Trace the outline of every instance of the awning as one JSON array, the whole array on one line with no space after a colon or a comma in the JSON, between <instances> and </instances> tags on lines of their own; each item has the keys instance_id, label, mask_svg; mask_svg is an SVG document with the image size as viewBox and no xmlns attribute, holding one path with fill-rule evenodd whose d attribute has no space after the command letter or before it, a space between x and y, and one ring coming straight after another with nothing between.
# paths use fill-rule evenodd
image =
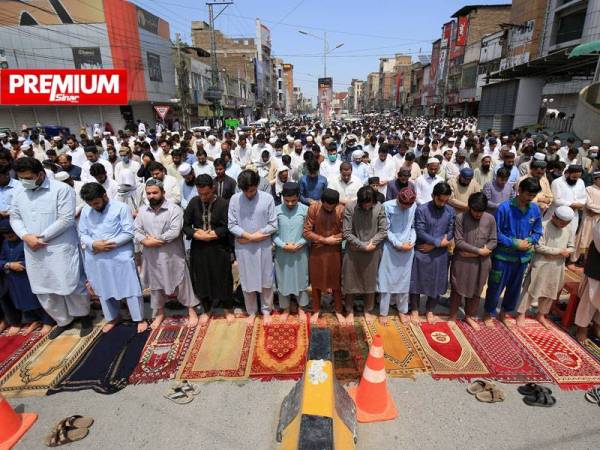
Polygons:
<instances>
[{"instance_id":1,"label":"awning","mask_svg":"<svg viewBox=\"0 0 600 450\"><path fill-rule=\"evenodd\" d=\"M508 79L522 77L540 77L544 78L557 77L593 76L596 64L598 60L598 56L580 56L569 58L570 49L563 49L540 58L494 73L490 74L489 79Z\"/></svg>"}]
</instances>

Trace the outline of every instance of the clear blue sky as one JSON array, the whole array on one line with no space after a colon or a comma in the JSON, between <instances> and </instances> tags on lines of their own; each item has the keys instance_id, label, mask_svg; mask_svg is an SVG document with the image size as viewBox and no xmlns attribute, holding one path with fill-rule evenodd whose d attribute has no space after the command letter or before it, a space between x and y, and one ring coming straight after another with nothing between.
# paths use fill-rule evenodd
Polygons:
<instances>
[{"instance_id":1,"label":"clear blue sky","mask_svg":"<svg viewBox=\"0 0 600 450\"><path fill-rule=\"evenodd\" d=\"M330 0L237 0L217 19L215 27L230 36L255 36L255 18L259 17L271 30L272 44L272 54L294 65L294 85L300 86L305 94L316 100L316 79L323 75L322 41L315 38L298 33L299 28L320 36L327 30L330 49L340 43L345 45L331 53L327 60L327 76L333 76L334 91L346 90L352 78L365 79L368 73L378 70L378 58L396 53L411 53L415 61L418 53L431 54L431 42L440 37L442 24L450 19L451 14L467 4L488 4L509 3L510 0L487 0L469 3L463 0L390 0L386 1ZM172 35L179 32L184 40L190 41L191 20L208 20L208 10L203 0L132 0L137 4L170 22Z\"/></svg>"}]
</instances>

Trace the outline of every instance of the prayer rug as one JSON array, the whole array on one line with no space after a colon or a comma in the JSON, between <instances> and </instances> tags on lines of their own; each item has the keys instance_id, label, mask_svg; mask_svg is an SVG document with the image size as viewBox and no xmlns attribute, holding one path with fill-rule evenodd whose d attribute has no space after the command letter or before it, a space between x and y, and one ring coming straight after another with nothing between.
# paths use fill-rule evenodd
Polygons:
<instances>
[{"instance_id":1,"label":"prayer rug","mask_svg":"<svg viewBox=\"0 0 600 450\"><path fill-rule=\"evenodd\" d=\"M411 328L415 336L422 347L432 367L432 377L437 378L452 378L466 380L476 377L489 375L489 371L470 345L468 341L455 323L440 321L435 324L430 324L423 322L418 325L411 324Z\"/></svg>"},{"instance_id":2,"label":"prayer rug","mask_svg":"<svg viewBox=\"0 0 600 450\"><path fill-rule=\"evenodd\" d=\"M361 319L369 345L371 344L375 335L378 334L382 337L383 342L385 366L387 374L392 377L404 377L415 378L416 374L431 372L431 367L421 346L414 337L408 326L402 324L398 317L388 316L388 321L386 325L382 325L378 320L371 322L367 322L363 317Z\"/></svg>"},{"instance_id":3,"label":"prayer rug","mask_svg":"<svg viewBox=\"0 0 600 450\"><path fill-rule=\"evenodd\" d=\"M600 361L600 346L599 346L591 339L587 339L583 342L583 346L596 360Z\"/></svg>"},{"instance_id":4,"label":"prayer rug","mask_svg":"<svg viewBox=\"0 0 600 450\"><path fill-rule=\"evenodd\" d=\"M129 382L133 384L144 383L153 383L162 380L166 380L174 378L178 367L186 353L194 334L195 329L184 326L188 317L174 316L164 319L160 327L152 332L143 351L139 362L133 373L129 378Z\"/></svg>"},{"instance_id":5,"label":"prayer rug","mask_svg":"<svg viewBox=\"0 0 600 450\"><path fill-rule=\"evenodd\" d=\"M237 318L229 325L224 318L211 318L206 325L197 327L191 344L178 371L176 378L180 380L199 380L204 381L228 379L232 380L247 379L250 373L255 337L255 325L247 325L246 318Z\"/></svg>"},{"instance_id":6,"label":"prayer rug","mask_svg":"<svg viewBox=\"0 0 600 450\"><path fill-rule=\"evenodd\" d=\"M28 354L21 358L0 380L0 392L6 397L33 395L37 396L44 395L48 389L55 387L58 381L68 374L71 370L91 347L101 331L101 326L96 326L90 334L83 338L79 336L80 330L76 328L69 329L53 340L43 338L34 345Z\"/></svg>"},{"instance_id":7,"label":"prayer rug","mask_svg":"<svg viewBox=\"0 0 600 450\"><path fill-rule=\"evenodd\" d=\"M143 348L151 331L147 330L142 333L137 333L137 323L127 322L118 325L108 333L102 333L91 348L72 371L58 383L56 387L49 389L47 395L68 391L77 391L89 389L102 394L112 394L121 390L128 384L128 379L138 362Z\"/></svg>"},{"instance_id":8,"label":"prayer rug","mask_svg":"<svg viewBox=\"0 0 600 450\"><path fill-rule=\"evenodd\" d=\"M511 330L514 334L537 359L538 361L560 387L565 390L588 389L600 384L600 363L590 355L570 336L552 324L550 329L546 329L543 325L532 319L526 319L526 324L522 327L511 326Z\"/></svg>"},{"instance_id":9,"label":"prayer rug","mask_svg":"<svg viewBox=\"0 0 600 450\"><path fill-rule=\"evenodd\" d=\"M318 326L329 328L332 333L333 356L334 369L336 377L339 381L344 383L360 380L369 350L364 330L358 317L353 326L341 326L334 314L320 314Z\"/></svg>"},{"instance_id":10,"label":"prayer rug","mask_svg":"<svg viewBox=\"0 0 600 450\"><path fill-rule=\"evenodd\" d=\"M0 378L34 346L42 337L39 331L35 331L26 335L25 332L26 328L22 328L16 335L8 336L6 333L0 334Z\"/></svg>"},{"instance_id":11,"label":"prayer rug","mask_svg":"<svg viewBox=\"0 0 600 450\"><path fill-rule=\"evenodd\" d=\"M268 381L276 379L299 379L304 372L308 347L308 319L302 323L298 322L295 317L290 316L286 322L281 322L278 315L273 315L271 324L265 326L261 317L257 322L257 327L252 366L250 372L250 377Z\"/></svg>"},{"instance_id":12,"label":"prayer rug","mask_svg":"<svg viewBox=\"0 0 600 450\"><path fill-rule=\"evenodd\" d=\"M475 351L490 371L490 378L496 379L505 383L549 382L553 381L536 360L505 326L498 323L493 327L486 327L482 321L478 321L481 328L477 331L463 321L458 321L457 324Z\"/></svg>"}]
</instances>

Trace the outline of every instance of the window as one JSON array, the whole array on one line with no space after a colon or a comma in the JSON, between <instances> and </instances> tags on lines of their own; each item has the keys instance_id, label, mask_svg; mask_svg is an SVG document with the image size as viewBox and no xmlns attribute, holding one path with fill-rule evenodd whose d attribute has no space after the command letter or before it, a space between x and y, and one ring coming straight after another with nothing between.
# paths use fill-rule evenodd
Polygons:
<instances>
[{"instance_id":1,"label":"window","mask_svg":"<svg viewBox=\"0 0 600 450\"><path fill-rule=\"evenodd\" d=\"M565 16L563 16L558 18L555 44L559 44L581 38L583 30L586 14L586 10L581 10Z\"/></svg>"},{"instance_id":2,"label":"window","mask_svg":"<svg viewBox=\"0 0 600 450\"><path fill-rule=\"evenodd\" d=\"M278 80L278 89L281 90L282 88L282 81L280 80Z\"/></svg>"},{"instance_id":3,"label":"window","mask_svg":"<svg viewBox=\"0 0 600 450\"><path fill-rule=\"evenodd\" d=\"M470 66L463 67L462 74L462 88L464 89L471 88L476 86L477 74L477 65L472 65Z\"/></svg>"},{"instance_id":4,"label":"window","mask_svg":"<svg viewBox=\"0 0 600 450\"><path fill-rule=\"evenodd\" d=\"M160 56L153 53L147 52L147 63L148 67L149 79L152 81L163 82L160 60Z\"/></svg>"}]
</instances>

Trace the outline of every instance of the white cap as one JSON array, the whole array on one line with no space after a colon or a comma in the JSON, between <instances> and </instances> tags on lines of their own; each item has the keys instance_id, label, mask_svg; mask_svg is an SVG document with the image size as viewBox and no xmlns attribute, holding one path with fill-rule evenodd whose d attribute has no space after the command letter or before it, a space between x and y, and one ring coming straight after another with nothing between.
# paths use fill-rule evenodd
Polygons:
<instances>
[{"instance_id":1,"label":"white cap","mask_svg":"<svg viewBox=\"0 0 600 450\"><path fill-rule=\"evenodd\" d=\"M180 175L181 174L183 176L189 175L190 174L192 170L192 166L189 164L184 162L179 165L177 169Z\"/></svg>"},{"instance_id":2,"label":"white cap","mask_svg":"<svg viewBox=\"0 0 600 450\"><path fill-rule=\"evenodd\" d=\"M591 140L587 139L585 139L581 142L584 144L591 144Z\"/></svg>"},{"instance_id":3,"label":"white cap","mask_svg":"<svg viewBox=\"0 0 600 450\"><path fill-rule=\"evenodd\" d=\"M356 135L351 133L346 136L346 140L357 140L357 139Z\"/></svg>"},{"instance_id":4,"label":"white cap","mask_svg":"<svg viewBox=\"0 0 600 450\"><path fill-rule=\"evenodd\" d=\"M456 141L456 137L451 137L449 138L448 139L449 142L454 142Z\"/></svg>"},{"instance_id":5,"label":"white cap","mask_svg":"<svg viewBox=\"0 0 600 450\"><path fill-rule=\"evenodd\" d=\"M589 149L589 150L594 151L598 151L599 149L599 147L597 146L591 146Z\"/></svg>"},{"instance_id":6,"label":"white cap","mask_svg":"<svg viewBox=\"0 0 600 450\"><path fill-rule=\"evenodd\" d=\"M309 135L307 136L306 137L306 141L308 142L312 142L313 140L313 136Z\"/></svg>"},{"instance_id":7,"label":"white cap","mask_svg":"<svg viewBox=\"0 0 600 450\"><path fill-rule=\"evenodd\" d=\"M26 139L24 137L20 136L17 138L18 142L24 142Z\"/></svg>"},{"instance_id":8,"label":"white cap","mask_svg":"<svg viewBox=\"0 0 600 450\"><path fill-rule=\"evenodd\" d=\"M554 215L559 219L564 221L568 221L570 222L575 217L575 213L573 209L571 207L567 206L560 206L555 210Z\"/></svg>"},{"instance_id":9,"label":"white cap","mask_svg":"<svg viewBox=\"0 0 600 450\"><path fill-rule=\"evenodd\" d=\"M24 144L20 146L20 150L23 151L29 150L32 147L28 144Z\"/></svg>"},{"instance_id":10,"label":"white cap","mask_svg":"<svg viewBox=\"0 0 600 450\"><path fill-rule=\"evenodd\" d=\"M0 138L4 138L8 135L6 133L0 133Z\"/></svg>"},{"instance_id":11,"label":"white cap","mask_svg":"<svg viewBox=\"0 0 600 450\"><path fill-rule=\"evenodd\" d=\"M271 137L269 140L270 144L275 144L277 141L278 140L277 137Z\"/></svg>"},{"instance_id":12,"label":"white cap","mask_svg":"<svg viewBox=\"0 0 600 450\"><path fill-rule=\"evenodd\" d=\"M537 160L545 160L545 154L541 152L536 152L535 154L534 152L533 158Z\"/></svg>"},{"instance_id":13,"label":"white cap","mask_svg":"<svg viewBox=\"0 0 600 450\"><path fill-rule=\"evenodd\" d=\"M65 171L60 171L55 174L54 179L58 181L63 181L63 182L69 179L70 177L70 175Z\"/></svg>"},{"instance_id":14,"label":"white cap","mask_svg":"<svg viewBox=\"0 0 600 450\"><path fill-rule=\"evenodd\" d=\"M103 135L108 136L110 136L110 132L106 131L105 132L104 130Z\"/></svg>"},{"instance_id":15,"label":"white cap","mask_svg":"<svg viewBox=\"0 0 600 450\"><path fill-rule=\"evenodd\" d=\"M424 145L425 143L425 141L421 139L417 141L417 145Z\"/></svg>"},{"instance_id":16,"label":"white cap","mask_svg":"<svg viewBox=\"0 0 600 450\"><path fill-rule=\"evenodd\" d=\"M207 140L216 140L216 137L213 135L209 135L207 138Z\"/></svg>"},{"instance_id":17,"label":"white cap","mask_svg":"<svg viewBox=\"0 0 600 450\"><path fill-rule=\"evenodd\" d=\"M427 165L432 164L434 163L439 164L440 162L437 158L433 157L430 157L427 161Z\"/></svg>"},{"instance_id":18,"label":"white cap","mask_svg":"<svg viewBox=\"0 0 600 450\"><path fill-rule=\"evenodd\" d=\"M53 141L58 142L62 140L62 137L60 136L55 136L51 139L53 139Z\"/></svg>"},{"instance_id":19,"label":"white cap","mask_svg":"<svg viewBox=\"0 0 600 450\"><path fill-rule=\"evenodd\" d=\"M294 141L294 137L289 135L287 135L287 139L288 143L293 143Z\"/></svg>"},{"instance_id":20,"label":"white cap","mask_svg":"<svg viewBox=\"0 0 600 450\"><path fill-rule=\"evenodd\" d=\"M554 144L559 145L561 145L561 141L557 139L558 140L554 140Z\"/></svg>"},{"instance_id":21,"label":"white cap","mask_svg":"<svg viewBox=\"0 0 600 450\"><path fill-rule=\"evenodd\" d=\"M361 150L356 150L352 152L352 158L353 160L358 159L362 159L363 155L364 157L364 152Z\"/></svg>"}]
</instances>

